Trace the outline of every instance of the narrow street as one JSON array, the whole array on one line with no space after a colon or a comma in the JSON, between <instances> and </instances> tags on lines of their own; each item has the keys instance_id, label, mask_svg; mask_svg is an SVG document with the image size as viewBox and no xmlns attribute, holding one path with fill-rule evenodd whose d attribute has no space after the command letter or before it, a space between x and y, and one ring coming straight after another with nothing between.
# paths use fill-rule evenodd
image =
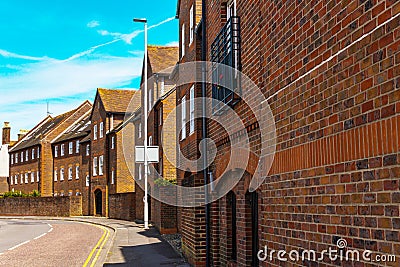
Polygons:
<instances>
[{"instance_id":1,"label":"narrow street","mask_svg":"<svg viewBox=\"0 0 400 267\"><path fill-rule=\"evenodd\" d=\"M109 236L109 230L105 228L87 224L75 222L56 221L23 220L15 219L0 220L0 266L99 266L99 259L106 256L102 248L106 242Z\"/></svg>"}]
</instances>

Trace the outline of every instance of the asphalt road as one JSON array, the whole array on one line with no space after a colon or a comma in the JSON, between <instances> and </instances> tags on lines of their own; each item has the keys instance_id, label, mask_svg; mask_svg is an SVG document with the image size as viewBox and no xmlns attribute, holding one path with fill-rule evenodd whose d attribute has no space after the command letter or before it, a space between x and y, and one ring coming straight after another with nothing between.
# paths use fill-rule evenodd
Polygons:
<instances>
[{"instance_id":1,"label":"asphalt road","mask_svg":"<svg viewBox=\"0 0 400 267\"><path fill-rule=\"evenodd\" d=\"M65 221L51 221L29 220L9 219L11 220L0 220L0 266L38 266L42 267L63 266L97 266L100 264L97 260L102 250L102 245L108 237L108 230L102 227L77 222Z\"/></svg>"}]
</instances>

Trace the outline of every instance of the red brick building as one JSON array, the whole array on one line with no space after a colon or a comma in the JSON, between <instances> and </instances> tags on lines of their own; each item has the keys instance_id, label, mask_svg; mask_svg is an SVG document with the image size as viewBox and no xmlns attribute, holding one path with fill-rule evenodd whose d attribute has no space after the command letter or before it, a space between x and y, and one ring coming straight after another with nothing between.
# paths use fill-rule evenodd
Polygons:
<instances>
[{"instance_id":1,"label":"red brick building","mask_svg":"<svg viewBox=\"0 0 400 267\"><path fill-rule=\"evenodd\" d=\"M13 179L13 184L10 183L10 190L14 190L21 191L25 193L29 193L36 190L43 196L53 196L53 154L51 142L91 109L92 106L87 100L76 109L55 117L48 116L30 131L15 144L9 152L10 156L10 179Z\"/></svg>"},{"instance_id":2,"label":"red brick building","mask_svg":"<svg viewBox=\"0 0 400 267\"><path fill-rule=\"evenodd\" d=\"M283 262L276 257L265 262L258 261L257 252L267 246L269 250L299 251L314 250L320 253L330 247L335 249L338 239L346 239L349 248L360 251L371 250L374 255L395 255L399 263L400 242L399 197L399 137L400 107L399 103L400 3L393 1L349 1L345 2L327 1L220 1L206 1L205 20L207 60L229 65L239 69L259 87L271 108L275 120L277 139L275 160L269 172L263 174L265 181L253 194L248 189L258 158L253 157L236 187L223 198L212 204L210 231L211 241L210 261L215 266L375 266L379 264L362 261L358 262L332 261L326 257L322 260ZM208 86L208 96L217 98L233 108L245 124L251 148L255 155L260 155L260 129L254 115L244 101L232 102L223 98L229 91L219 94L212 86ZM216 142L218 149L217 157L210 170L215 178L227 167L225 163L231 149L228 135L217 123L209 122L207 135ZM205 242L183 239L183 249L197 245L196 253L185 253L191 263L203 267L206 255ZM199 229L201 237L204 224L199 220L195 225L182 221L182 235L186 235L185 229ZM181 49L186 50L189 33L182 17L181 30L187 38L181 42ZM219 61L215 54L225 52L230 61ZM190 6L180 1L181 14L189 12ZM235 177L237 170L228 170L227 175ZM230 120L222 111L219 119ZM242 88L244 94L257 94ZM398 263L387 263L395 267ZM264 107L250 107L258 110ZM220 48L213 44L223 44Z\"/></svg>"},{"instance_id":3,"label":"red brick building","mask_svg":"<svg viewBox=\"0 0 400 267\"><path fill-rule=\"evenodd\" d=\"M90 143L82 142L90 133L90 110L65 131L52 142L53 150L53 187L54 196L82 196L82 209L83 215L89 215L88 203L89 195L89 167L90 162L88 159L90 155Z\"/></svg>"},{"instance_id":4,"label":"red brick building","mask_svg":"<svg viewBox=\"0 0 400 267\"><path fill-rule=\"evenodd\" d=\"M163 178L173 182L176 180L176 172L175 163L171 163L167 158L162 144L170 143L174 144L176 141L176 128L163 128L164 122L175 107L176 103L176 90L174 80L170 78L178 59L178 47L164 46L156 46L150 45L148 48L148 105L149 109L148 116L148 145L160 146L159 163L153 165L155 169ZM176 208L154 199L149 198L150 218L153 223L161 233L173 233L177 231L177 225ZM140 134L137 132L138 141L143 144L144 133L140 130ZM143 164L137 164L136 169L144 176ZM139 130L144 124L144 118L143 113L140 115L141 121L139 126ZM144 112L144 95L142 92L141 111ZM175 154L175 146L168 151L170 155ZM144 76L142 74L142 91L143 89ZM150 188L151 191L151 186L158 186L151 183ZM161 178L154 177L156 180Z\"/></svg>"},{"instance_id":5,"label":"red brick building","mask_svg":"<svg viewBox=\"0 0 400 267\"><path fill-rule=\"evenodd\" d=\"M202 107L194 107L193 98L201 96L201 83L193 83L177 86L177 90L176 105L185 105L186 109L177 113L177 125L180 130L185 123L184 130L178 132L179 138L179 145L183 156L190 160L196 160L200 158L199 142L201 141L202 135L201 120L194 120L191 118ZM198 0L179 0L177 10L177 18L179 19L180 39L180 59L178 64L201 61L201 31L202 3ZM178 208L178 224L179 230L182 235L182 252L192 265L201 265L205 263L205 230L204 226L205 218L205 211L204 207L187 207L183 208ZM203 173L195 170L185 170L177 169L177 183L181 186L200 186L204 185L204 180Z\"/></svg>"},{"instance_id":6,"label":"red brick building","mask_svg":"<svg viewBox=\"0 0 400 267\"><path fill-rule=\"evenodd\" d=\"M122 148L122 129L129 129L134 132L133 123L126 123L125 119L126 113L129 109L137 109L129 105L138 91L130 90L122 90L100 89L100 87L97 91L91 115L91 133L90 137L91 141L91 159L90 200L91 206L90 214L95 214L104 216L108 216L109 210L108 200L109 194L135 192L135 187L134 178L128 170L128 166L133 158L126 158L126 155L133 155L129 153L125 154ZM132 105L139 106L140 98L138 94L135 99L137 99L137 103L132 102ZM131 146L127 146L134 148L133 142Z\"/></svg>"}]
</instances>

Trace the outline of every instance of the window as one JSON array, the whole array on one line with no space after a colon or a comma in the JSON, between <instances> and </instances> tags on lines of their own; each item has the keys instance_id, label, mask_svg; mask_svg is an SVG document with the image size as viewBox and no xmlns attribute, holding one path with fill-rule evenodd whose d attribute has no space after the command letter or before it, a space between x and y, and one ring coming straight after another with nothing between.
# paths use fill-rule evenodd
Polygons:
<instances>
[{"instance_id":1,"label":"window","mask_svg":"<svg viewBox=\"0 0 400 267\"><path fill-rule=\"evenodd\" d=\"M148 91L148 112L150 112L153 106L153 93L152 88L149 88Z\"/></svg>"},{"instance_id":2,"label":"window","mask_svg":"<svg viewBox=\"0 0 400 267\"><path fill-rule=\"evenodd\" d=\"M54 181L57 181L58 179L58 169L55 169L54 174Z\"/></svg>"},{"instance_id":3,"label":"window","mask_svg":"<svg viewBox=\"0 0 400 267\"><path fill-rule=\"evenodd\" d=\"M160 78L160 83L161 95L164 95L165 91L165 80L163 76L161 77Z\"/></svg>"},{"instance_id":4,"label":"window","mask_svg":"<svg viewBox=\"0 0 400 267\"><path fill-rule=\"evenodd\" d=\"M97 140L97 125L94 125L94 131L93 129L94 137L93 136L94 140Z\"/></svg>"},{"instance_id":5,"label":"window","mask_svg":"<svg viewBox=\"0 0 400 267\"><path fill-rule=\"evenodd\" d=\"M21 172L20 177L20 183L23 184L24 182L24 176Z\"/></svg>"},{"instance_id":6,"label":"window","mask_svg":"<svg viewBox=\"0 0 400 267\"><path fill-rule=\"evenodd\" d=\"M99 135L100 138L103 138L104 124L103 122L100 122L100 126Z\"/></svg>"},{"instance_id":7,"label":"window","mask_svg":"<svg viewBox=\"0 0 400 267\"><path fill-rule=\"evenodd\" d=\"M18 175L19 174L15 175L14 179L15 177L15 184L18 184Z\"/></svg>"},{"instance_id":8,"label":"window","mask_svg":"<svg viewBox=\"0 0 400 267\"><path fill-rule=\"evenodd\" d=\"M14 179L12 175L10 179L10 184L13 185L14 181Z\"/></svg>"},{"instance_id":9,"label":"window","mask_svg":"<svg viewBox=\"0 0 400 267\"><path fill-rule=\"evenodd\" d=\"M98 166L97 163L98 165L97 158L98 157L94 157L93 160L93 176L97 176L97 170Z\"/></svg>"},{"instance_id":10,"label":"window","mask_svg":"<svg viewBox=\"0 0 400 267\"><path fill-rule=\"evenodd\" d=\"M194 133L195 127L195 122L194 117L195 113L194 111L195 109L194 104L195 104L194 100L195 94L194 89L194 85L193 85L190 90L190 104L189 102L190 108L190 130L190 134Z\"/></svg>"},{"instance_id":11,"label":"window","mask_svg":"<svg viewBox=\"0 0 400 267\"><path fill-rule=\"evenodd\" d=\"M58 146L55 146L54 154L57 159L58 156Z\"/></svg>"},{"instance_id":12,"label":"window","mask_svg":"<svg viewBox=\"0 0 400 267\"><path fill-rule=\"evenodd\" d=\"M159 125L161 126L163 123L163 110L162 106L160 106L159 111Z\"/></svg>"},{"instance_id":13,"label":"window","mask_svg":"<svg viewBox=\"0 0 400 267\"><path fill-rule=\"evenodd\" d=\"M32 152L31 157L33 161L35 158L35 149L32 149Z\"/></svg>"},{"instance_id":14,"label":"window","mask_svg":"<svg viewBox=\"0 0 400 267\"><path fill-rule=\"evenodd\" d=\"M33 172L31 172L31 183L34 183L35 181L35 173Z\"/></svg>"},{"instance_id":15,"label":"window","mask_svg":"<svg viewBox=\"0 0 400 267\"><path fill-rule=\"evenodd\" d=\"M111 173L111 184L113 185L115 182L115 174L114 169Z\"/></svg>"},{"instance_id":16,"label":"window","mask_svg":"<svg viewBox=\"0 0 400 267\"><path fill-rule=\"evenodd\" d=\"M138 180L141 181L142 179L142 167L139 163L138 168Z\"/></svg>"},{"instance_id":17,"label":"window","mask_svg":"<svg viewBox=\"0 0 400 267\"><path fill-rule=\"evenodd\" d=\"M61 168L60 171L60 181L63 181L64 179L64 168Z\"/></svg>"},{"instance_id":18,"label":"window","mask_svg":"<svg viewBox=\"0 0 400 267\"><path fill-rule=\"evenodd\" d=\"M61 144L61 156L64 156L65 149L65 145L63 144Z\"/></svg>"},{"instance_id":19,"label":"window","mask_svg":"<svg viewBox=\"0 0 400 267\"><path fill-rule=\"evenodd\" d=\"M192 44L194 37L194 13L193 4L190 9L190 41L189 45Z\"/></svg>"},{"instance_id":20,"label":"window","mask_svg":"<svg viewBox=\"0 0 400 267\"><path fill-rule=\"evenodd\" d=\"M115 138L113 135L111 138L111 149L114 149L115 147Z\"/></svg>"},{"instance_id":21,"label":"window","mask_svg":"<svg viewBox=\"0 0 400 267\"><path fill-rule=\"evenodd\" d=\"M104 164L103 160L103 156L100 156L99 159L99 175L103 175L103 162Z\"/></svg>"},{"instance_id":22,"label":"window","mask_svg":"<svg viewBox=\"0 0 400 267\"><path fill-rule=\"evenodd\" d=\"M29 174L27 173L25 173L25 184L28 184Z\"/></svg>"},{"instance_id":23,"label":"window","mask_svg":"<svg viewBox=\"0 0 400 267\"><path fill-rule=\"evenodd\" d=\"M89 156L90 154L90 145L88 145L90 144L86 145L86 156Z\"/></svg>"},{"instance_id":24,"label":"window","mask_svg":"<svg viewBox=\"0 0 400 267\"><path fill-rule=\"evenodd\" d=\"M69 155L73 154L73 142L69 142Z\"/></svg>"},{"instance_id":25,"label":"window","mask_svg":"<svg viewBox=\"0 0 400 267\"><path fill-rule=\"evenodd\" d=\"M138 138L141 138L142 136L142 125L143 124L139 123L138 128Z\"/></svg>"},{"instance_id":26,"label":"window","mask_svg":"<svg viewBox=\"0 0 400 267\"><path fill-rule=\"evenodd\" d=\"M37 159L41 158L40 157L40 149L38 147L37 152Z\"/></svg>"},{"instance_id":27,"label":"window","mask_svg":"<svg viewBox=\"0 0 400 267\"><path fill-rule=\"evenodd\" d=\"M181 31L181 57L184 57L185 53L185 24L182 24Z\"/></svg>"},{"instance_id":28,"label":"window","mask_svg":"<svg viewBox=\"0 0 400 267\"><path fill-rule=\"evenodd\" d=\"M38 170L36 173L37 178L36 176L37 180L38 183L40 180L40 174Z\"/></svg>"},{"instance_id":29,"label":"window","mask_svg":"<svg viewBox=\"0 0 400 267\"><path fill-rule=\"evenodd\" d=\"M11 154L11 164L14 164L14 154Z\"/></svg>"},{"instance_id":30,"label":"window","mask_svg":"<svg viewBox=\"0 0 400 267\"><path fill-rule=\"evenodd\" d=\"M89 175L87 175L85 181L85 186L88 187L90 182L90 178Z\"/></svg>"},{"instance_id":31,"label":"window","mask_svg":"<svg viewBox=\"0 0 400 267\"><path fill-rule=\"evenodd\" d=\"M78 139L76 142L76 147L75 151L78 155L80 151L80 142Z\"/></svg>"},{"instance_id":32,"label":"window","mask_svg":"<svg viewBox=\"0 0 400 267\"><path fill-rule=\"evenodd\" d=\"M24 152L21 152L21 163L25 162L24 161Z\"/></svg>"},{"instance_id":33,"label":"window","mask_svg":"<svg viewBox=\"0 0 400 267\"><path fill-rule=\"evenodd\" d=\"M152 136L149 136L149 143L148 141L149 146L152 146L153 145L153 141Z\"/></svg>"},{"instance_id":34,"label":"window","mask_svg":"<svg viewBox=\"0 0 400 267\"><path fill-rule=\"evenodd\" d=\"M18 161L18 153L16 153L15 156L15 162L17 165Z\"/></svg>"},{"instance_id":35,"label":"window","mask_svg":"<svg viewBox=\"0 0 400 267\"><path fill-rule=\"evenodd\" d=\"M186 137L186 97L185 95L182 99L181 108L181 129L182 133L181 136L181 140L184 140Z\"/></svg>"},{"instance_id":36,"label":"window","mask_svg":"<svg viewBox=\"0 0 400 267\"><path fill-rule=\"evenodd\" d=\"M211 56L212 66L211 70L212 74L212 97L220 101L213 101L213 114L219 115L226 111L227 105L232 106L232 107L238 103L240 99L239 97L241 88L240 85L240 72L241 66L240 61L241 55L240 18L234 14L236 14L234 0L228 3L228 19L226 23L211 45ZM224 67L225 65L229 67Z\"/></svg>"},{"instance_id":37,"label":"window","mask_svg":"<svg viewBox=\"0 0 400 267\"><path fill-rule=\"evenodd\" d=\"M73 172L73 171L72 167L69 167L68 172L68 180L72 180Z\"/></svg>"},{"instance_id":38,"label":"window","mask_svg":"<svg viewBox=\"0 0 400 267\"><path fill-rule=\"evenodd\" d=\"M28 162L29 160L29 151L27 150L25 154L25 161Z\"/></svg>"}]
</instances>

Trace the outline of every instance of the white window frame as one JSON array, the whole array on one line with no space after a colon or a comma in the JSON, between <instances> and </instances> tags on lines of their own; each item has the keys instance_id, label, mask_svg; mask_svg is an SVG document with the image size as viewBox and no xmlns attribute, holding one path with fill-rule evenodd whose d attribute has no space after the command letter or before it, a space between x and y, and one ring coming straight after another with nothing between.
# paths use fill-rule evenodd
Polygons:
<instances>
[{"instance_id":1,"label":"white window frame","mask_svg":"<svg viewBox=\"0 0 400 267\"><path fill-rule=\"evenodd\" d=\"M15 163L18 164L18 153L16 153L15 156Z\"/></svg>"},{"instance_id":2,"label":"white window frame","mask_svg":"<svg viewBox=\"0 0 400 267\"><path fill-rule=\"evenodd\" d=\"M90 183L90 178L88 174L85 179L85 186L88 187Z\"/></svg>"},{"instance_id":3,"label":"white window frame","mask_svg":"<svg viewBox=\"0 0 400 267\"><path fill-rule=\"evenodd\" d=\"M138 126L138 138L141 138L142 136L142 123L140 122Z\"/></svg>"},{"instance_id":4,"label":"white window frame","mask_svg":"<svg viewBox=\"0 0 400 267\"><path fill-rule=\"evenodd\" d=\"M90 156L90 144L87 144L86 147L86 156Z\"/></svg>"},{"instance_id":5,"label":"white window frame","mask_svg":"<svg viewBox=\"0 0 400 267\"><path fill-rule=\"evenodd\" d=\"M181 110L181 140L187 139L186 138L186 95L182 97Z\"/></svg>"},{"instance_id":6,"label":"white window frame","mask_svg":"<svg viewBox=\"0 0 400 267\"><path fill-rule=\"evenodd\" d=\"M60 171L60 181L64 181L64 168L61 168Z\"/></svg>"},{"instance_id":7,"label":"white window frame","mask_svg":"<svg viewBox=\"0 0 400 267\"><path fill-rule=\"evenodd\" d=\"M163 124L163 106L160 106L159 111L159 125L162 126Z\"/></svg>"},{"instance_id":8,"label":"white window frame","mask_svg":"<svg viewBox=\"0 0 400 267\"><path fill-rule=\"evenodd\" d=\"M14 154L11 154L11 165L15 164L14 163Z\"/></svg>"},{"instance_id":9,"label":"white window frame","mask_svg":"<svg viewBox=\"0 0 400 267\"><path fill-rule=\"evenodd\" d=\"M33 161L35 158L35 150L33 147L31 154L31 157Z\"/></svg>"},{"instance_id":10,"label":"white window frame","mask_svg":"<svg viewBox=\"0 0 400 267\"><path fill-rule=\"evenodd\" d=\"M149 138L148 142L149 146L152 146L153 145L153 141L152 136L149 136Z\"/></svg>"},{"instance_id":11,"label":"white window frame","mask_svg":"<svg viewBox=\"0 0 400 267\"><path fill-rule=\"evenodd\" d=\"M142 179L142 166L140 163L138 166L138 180L141 181Z\"/></svg>"},{"instance_id":12,"label":"white window frame","mask_svg":"<svg viewBox=\"0 0 400 267\"><path fill-rule=\"evenodd\" d=\"M25 173L25 184L28 184L29 176L29 174L27 173Z\"/></svg>"},{"instance_id":13,"label":"white window frame","mask_svg":"<svg viewBox=\"0 0 400 267\"><path fill-rule=\"evenodd\" d=\"M73 153L73 142L69 142L69 155L72 155Z\"/></svg>"},{"instance_id":14,"label":"white window frame","mask_svg":"<svg viewBox=\"0 0 400 267\"><path fill-rule=\"evenodd\" d=\"M192 5L190 9L190 40L189 44L190 46L193 42L194 38L194 6Z\"/></svg>"},{"instance_id":15,"label":"white window frame","mask_svg":"<svg viewBox=\"0 0 400 267\"><path fill-rule=\"evenodd\" d=\"M111 139L111 149L115 149L115 136L112 136Z\"/></svg>"},{"instance_id":16,"label":"white window frame","mask_svg":"<svg viewBox=\"0 0 400 267\"><path fill-rule=\"evenodd\" d=\"M40 149L38 147L37 152L37 159L41 158L40 157Z\"/></svg>"},{"instance_id":17,"label":"white window frame","mask_svg":"<svg viewBox=\"0 0 400 267\"><path fill-rule=\"evenodd\" d=\"M75 170L76 173L75 178L77 181L80 177L80 172L79 174L80 170L80 166L78 165L76 165Z\"/></svg>"},{"instance_id":18,"label":"white window frame","mask_svg":"<svg viewBox=\"0 0 400 267\"><path fill-rule=\"evenodd\" d=\"M152 88L149 88L148 91L148 112L150 112L153 106L153 92Z\"/></svg>"},{"instance_id":19,"label":"white window frame","mask_svg":"<svg viewBox=\"0 0 400 267\"><path fill-rule=\"evenodd\" d=\"M29 160L29 150L26 150L25 155L25 162L28 162Z\"/></svg>"},{"instance_id":20,"label":"white window frame","mask_svg":"<svg viewBox=\"0 0 400 267\"><path fill-rule=\"evenodd\" d=\"M69 167L68 170L68 180L72 180L73 175L73 171L72 167Z\"/></svg>"},{"instance_id":21,"label":"white window frame","mask_svg":"<svg viewBox=\"0 0 400 267\"><path fill-rule=\"evenodd\" d=\"M195 86L193 85L190 89L190 98L189 107L190 111L189 113L190 117L189 119L190 123L189 135L193 134L195 130L195 122L194 118L195 112L195 108L194 104L195 104L194 100L195 96L195 90L194 92Z\"/></svg>"},{"instance_id":22,"label":"white window frame","mask_svg":"<svg viewBox=\"0 0 400 267\"><path fill-rule=\"evenodd\" d=\"M65 145L63 144L61 144L60 152L60 156L64 156L65 154Z\"/></svg>"},{"instance_id":23,"label":"white window frame","mask_svg":"<svg viewBox=\"0 0 400 267\"><path fill-rule=\"evenodd\" d=\"M58 171L57 167L54 171L54 180L55 182L58 181Z\"/></svg>"},{"instance_id":24,"label":"white window frame","mask_svg":"<svg viewBox=\"0 0 400 267\"><path fill-rule=\"evenodd\" d=\"M97 176L97 169L98 165L96 164L98 164L97 157L94 157L93 160L93 176Z\"/></svg>"},{"instance_id":25,"label":"white window frame","mask_svg":"<svg viewBox=\"0 0 400 267\"><path fill-rule=\"evenodd\" d=\"M14 177L12 175L10 179L10 184L13 185L14 183Z\"/></svg>"},{"instance_id":26,"label":"white window frame","mask_svg":"<svg viewBox=\"0 0 400 267\"><path fill-rule=\"evenodd\" d=\"M185 55L186 50L185 45L185 23L183 23L181 27L181 57L182 59Z\"/></svg>"},{"instance_id":27,"label":"white window frame","mask_svg":"<svg viewBox=\"0 0 400 267\"><path fill-rule=\"evenodd\" d=\"M17 186L18 182L18 174L16 174L14 178L14 184L16 184Z\"/></svg>"},{"instance_id":28,"label":"white window frame","mask_svg":"<svg viewBox=\"0 0 400 267\"><path fill-rule=\"evenodd\" d=\"M24 175L22 172L20 175L20 180L21 184L24 184Z\"/></svg>"},{"instance_id":29,"label":"white window frame","mask_svg":"<svg viewBox=\"0 0 400 267\"><path fill-rule=\"evenodd\" d=\"M99 157L99 175L103 175L104 174L103 170L104 164L104 157L103 155Z\"/></svg>"},{"instance_id":30,"label":"white window frame","mask_svg":"<svg viewBox=\"0 0 400 267\"><path fill-rule=\"evenodd\" d=\"M35 173L33 172L31 172L31 183L34 183L35 181Z\"/></svg>"},{"instance_id":31,"label":"white window frame","mask_svg":"<svg viewBox=\"0 0 400 267\"><path fill-rule=\"evenodd\" d=\"M78 139L75 144L76 144L76 148L75 151L78 155L80 151L80 142Z\"/></svg>"},{"instance_id":32,"label":"white window frame","mask_svg":"<svg viewBox=\"0 0 400 267\"><path fill-rule=\"evenodd\" d=\"M38 183L40 180L40 172L38 171L36 173L36 177Z\"/></svg>"},{"instance_id":33,"label":"white window frame","mask_svg":"<svg viewBox=\"0 0 400 267\"><path fill-rule=\"evenodd\" d=\"M116 171L112 170L111 175L111 184L114 185L115 183L115 172Z\"/></svg>"},{"instance_id":34,"label":"white window frame","mask_svg":"<svg viewBox=\"0 0 400 267\"><path fill-rule=\"evenodd\" d=\"M104 122L100 122L99 131L99 138L103 138L104 124Z\"/></svg>"},{"instance_id":35,"label":"white window frame","mask_svg":"<svg viewBox=\"0 0 400 267\"><path fill-rule=\"evenodd\" d=\"M58 145L56 145L55 148L54 155L55 153L55 158L59 157L58 156Z\"/></svg>"},{"instance_id":36,"label":"white window frame","mask_svg":"<svg viewBox=\"0 0 400 267\"><path fill-rule=\"evenodd\" d=\"M97 140L97 126L95 123L93 132L94 136L94 140Z\"/></svg>"},{"instance_id":37,"label":"white window frame","mask_svg":"<svg viewBox=\"0 0 400 267\"><path fill-rule=\"evenodd\" d=\"M21 163L25 162L24 161L24 153L22 150L21 155Z\"/></svg>"}]
</instances>

